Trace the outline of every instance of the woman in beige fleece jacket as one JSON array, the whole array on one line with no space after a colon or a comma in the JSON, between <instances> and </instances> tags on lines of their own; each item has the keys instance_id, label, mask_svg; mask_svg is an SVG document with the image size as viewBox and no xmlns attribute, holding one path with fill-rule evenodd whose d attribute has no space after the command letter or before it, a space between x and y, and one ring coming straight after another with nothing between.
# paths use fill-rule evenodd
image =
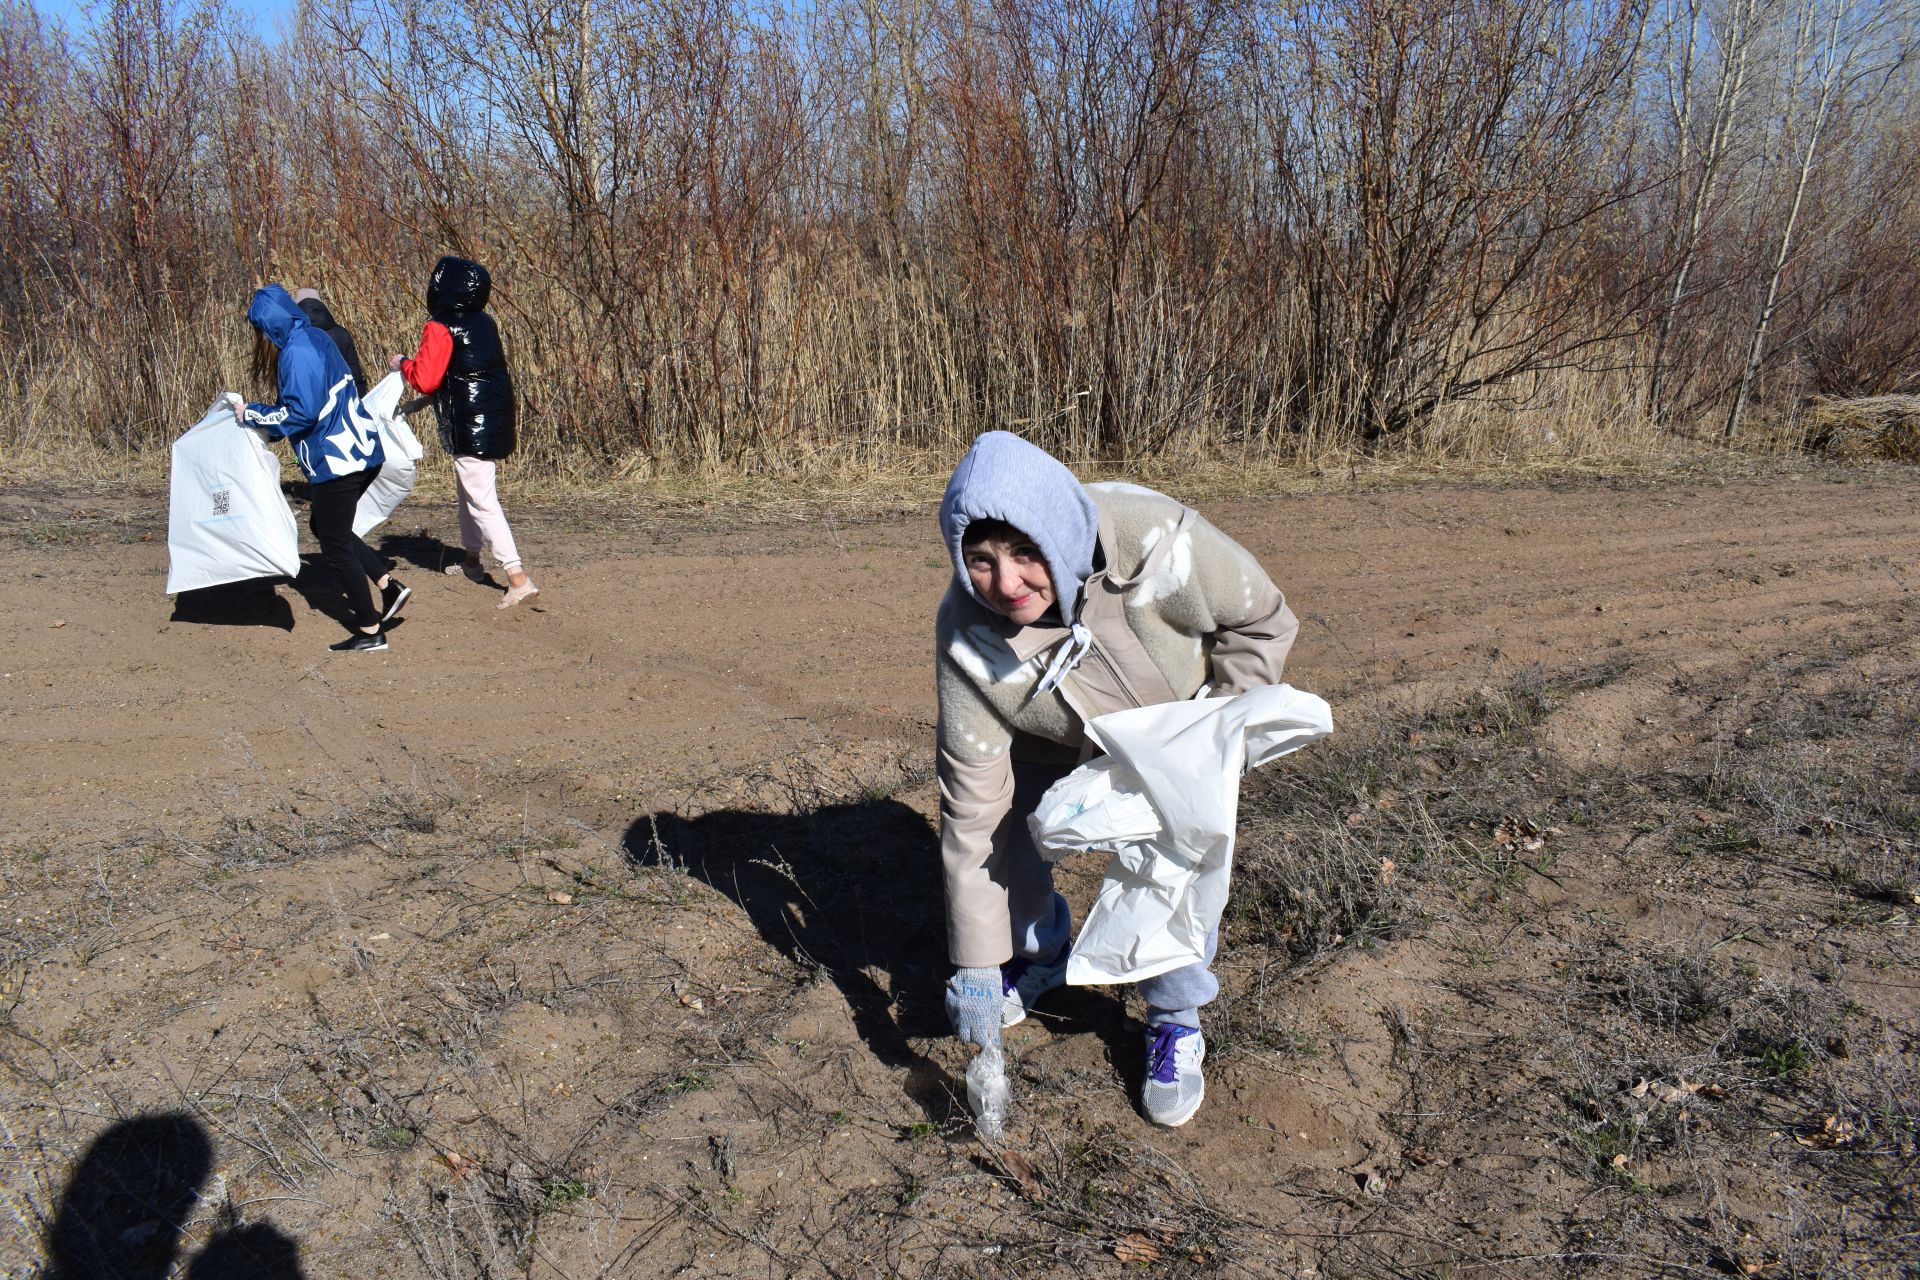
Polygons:
<instances>
[{"instance_id":1,"label":"woman in beige fleece jacket","mask_svg":"<svg viewBox=\"0 0 1920 1280\"><path fill-rule=\"evenodd\" d=\"M1073 929L1067 908L1028 834L1026 820L1045 789L1083 758L1085 721L1106 712L1277 683L1298 625L1283 597L1251 555L1190 509L1152 490L1121 484L1083 485L1051 455L1007 432L983 434L952 476L939 516L955 572L937 617L938 769L950 957L956 968L945 997L957 1034L982 1048L1024 1017L1035 998L1061 984ZM1217 939L1209 938L1207 961L1138 984L1148 1008L1147 1067L1142 1107L1156 1124L1182 1125L1205 1097L1198 1009L1218 993L1210 964Z\"/></svg>"}]
</instances>

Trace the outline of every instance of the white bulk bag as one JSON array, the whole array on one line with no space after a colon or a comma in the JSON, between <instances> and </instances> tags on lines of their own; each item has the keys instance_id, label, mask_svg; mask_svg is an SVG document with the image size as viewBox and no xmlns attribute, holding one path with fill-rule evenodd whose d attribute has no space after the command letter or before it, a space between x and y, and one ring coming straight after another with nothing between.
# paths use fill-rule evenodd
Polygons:
<instances>
[{"instance_id":1,"label":"white bulk bag","mask_svg":"<svg viewBox=\"0 0 1920 1280\"><path fill-rule=\"evenodd\" d=\"M280 486L280 464L256 431L241 426L227 400L216 400L201 421L174 442L171 451L167 594L265 576L296 577L300 568L296 522Z\"/></svg>"},{"instance_id":2,"label":"white bulk bag","mask_svg":"<svg viewBox=\"0 0 1920 1280\"><path fill-rule=\"evenodd\" d=\"M405 386L403 375L392 371L363 398L362 404L371 414L378 426L385 457L380 473L358 501L353 527L354 535L362 537L387 519L414 488L417 478L417 464L424 451L398 408Z\"/></svg>"},{"instance_id":3,"label":"white bulk bag","mask_svg":"<svg viewBox=\"0 0 1920 1280\"><path fill-rule=\"evenodd\" d=\"M1324 699L1285 685L1259 687L1232 698L1190 700L1116 712L1087 722L1088 737L1107 754L1073 771L1049 789L1028 820L1037 850L1050 861L1073 849L1103 849L1113 853L1099 892L1074 943L1065 976L1069 984L1135 982L1203 960L1206 937L1219 924L1227 899L1242 773L1326 736L1332 731L1331 711Z\"/></svg>"}]
</instances>

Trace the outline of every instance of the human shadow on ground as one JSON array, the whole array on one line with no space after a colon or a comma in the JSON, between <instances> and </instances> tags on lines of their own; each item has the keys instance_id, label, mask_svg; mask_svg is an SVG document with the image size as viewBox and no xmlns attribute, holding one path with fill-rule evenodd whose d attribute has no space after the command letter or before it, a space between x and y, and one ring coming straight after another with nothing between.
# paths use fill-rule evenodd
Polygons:
<instances>
[{"instance_id":1,"label":"human shadow on ground","mask_svg":"<svg viewBox=\"0 0 1920 1280\"><path fill-rule=\"evenodd\" d=\"M41 1280L163 1280L173 1274L182 1230L200 1203L200 1188L213 1168L214 1146L196 1119L181 1113L154 1113L115 1123L98 1136L74 1165L45 1238L46 1264ZM185 1275L194 1280L305 1280L297 1242L266 1222L222 1228L190 1262Z\"/></svg>"},{"instance_id":2,"label":"human shadow on ground","mask_svg":"<svg viewBox=\"0 0 1920 1280\"><path fill-rule=\"evenodd\" d=\"M826 805L796 814L720 810L689 819L668 811L641 816L626 831L624 853L637 866L677 865L740 905L765 942L799 965L818 968L836 984L852 1011L856 1032L881 1062L908 1070L908 1093L934 1114L942 1114L957 1085L949 1073L911 1044L914 1039L949 1035L940 995L944 966L944 919L938 840L921 814L894 799L876 799Z\"/></svg>"},{"instance_id":3,"label":"human shadow on ground","mask_svg":"<svg viewBox=\"0 0 1920 1280\"><path fill-rule=\"evenodd\" d=\"M292 606L275 588L286 579L266 577L180 592L176 595L170 621L201 625L267 627L291 632L295 627Z\"/></svg>"},{"instance_id":4,"label":"human shadow on ground","mask_svg":"<svg viewBox=\"0 0 1920 1280\"><path fill-rule=\"evenodd\" d=\"M300 1265L298 1242L269 1223L257 1223L224 1231L215 1237L189 1262L184 1280L304 1280L305 1274Z\"/></svg>"},{"instance_id":5,"label":"human shadow on ground","mask_svg":"<svg viewBox=\"0 0 1920 1280\"><path fill-rule=\"evenodd\" d=\"M342 627L350 629L352 616L348 606L344 590L332 566L318 552L300 556L300 571L290 584L311 609L322 614Z\"/></svg>"},{"instance_id":6,"label":"human shadow on ground","mask_svg":"<svg viewBox=\"0 0 1920 1280\"><path fill-rule=\"evenodd\" d=\"M302 555L300 573L290 584L311 609L325 616L347 630L352 630L353 624L344 589L333 567L318 553ZM403 615L386 622L383 628L389 632L395 632L404 622ZM379 590L371 587L376 610L379 604Z\"/></svg>"},{"instance_id":7,"label":"human shadow on ground","mask_svg":"<svg viewBox=\"0 0 1920 1280\"><path fill-rule=\"evenodd\" d=\"M376 550L389 561L402 561L432 573L444 573L449 567L462 561L466 553L462 547L448 543L422 529L418 534L388 533L381 536ZM504 585L493 581L490 574L484 580L504 590Z\"/></svg>"}]
</instances>

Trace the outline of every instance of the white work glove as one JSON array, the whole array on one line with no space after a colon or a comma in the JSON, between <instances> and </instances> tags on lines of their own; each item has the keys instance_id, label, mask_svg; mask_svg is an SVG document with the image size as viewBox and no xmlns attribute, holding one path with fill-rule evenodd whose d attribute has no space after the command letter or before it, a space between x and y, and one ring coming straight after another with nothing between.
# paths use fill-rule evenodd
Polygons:
<instances>
[{"instance_id":1,"label":"white work glove","mask_svg":"<svg viewBox=\"0 0 1920 1280\"><path fill-rule=\"evenodd\" d=\"M246 425L245 415L246 401L239 393L228 392L223 394L236 419L242 425Z\"/></svg>"},{"instance_id":2,"label":"white work glove","mask_svg":"<svg viewBox=\"0 0 1920 1280\"><path fill-rule=\"evenodd\" d=\"M957 1037L983 1049L999 1045L1005 996L1000 967L958 968L946 984L945 1005L947 1014Z\"/></svg>"}]
</instances>

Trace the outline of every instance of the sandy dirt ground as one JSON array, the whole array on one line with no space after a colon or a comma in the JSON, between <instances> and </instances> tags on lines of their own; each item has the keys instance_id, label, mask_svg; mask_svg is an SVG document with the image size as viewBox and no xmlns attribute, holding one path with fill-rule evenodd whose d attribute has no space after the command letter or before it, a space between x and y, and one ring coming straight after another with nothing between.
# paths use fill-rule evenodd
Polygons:
<instances>
[{"instance_id":1,"label":"sandy dirt ground","mask_svg":"<svg viewBox=\"0 0 1920 1280\"><path fill-rule=\"evenodd\" d=\"M948 572L929 511L709 528L682 512L556 509L512 511L540 597L500 612L497 589L449 576L452 508L410 505L377 537L415 594L384 655L330 655L344 628L310 544L300 583L167 598L164 500L17 488L0 494L0 818L8 940L0 1053L6 1213L0 1213L0 1276L84 1275L110 1252L122 1274L401 1275L1172 1274L1814 1274L1816 1237L1842 1271L1895 1275L1899 1212L1773 1184L1797 1174L1702 1154L1665 1180L1583 1143L1575 1066L1548 1063L1556 1028L1586 1022L1573 995L1514 1003L1639 941L1761 983L1819 971L1827 941L1721 934L1826 908L1750 894L1724 909L1690 880L1674 823L1732 821L1725 797L1659 790L1689 760L1710 780L1729 716L1830 658L1864 690L1907 680L1920 569L1920 478L1896 469L1626 485L1452 486L1206 503L1207 516L1261 557L1303 621L1289 678L1330 698L1340 726L1400 724L1537 671L1553 696L1527 735L1559 861L1486 899L1452 880L1389 937L1303 957L1244 923L1229 933L1227 1016L1200 1117L1179 1132L1155 1131L1133 1111L1139 1035L1117 993L1062 992L1055 1013L1010 1033L1021 1110L1006 1152L978 1144L954 1095L965 1060L942 1033L940 923L933 846L931 619ZM1849 996L1894 1064L1913 1051L1912 948L1896 876L1889 911L1842 940L1878 986ZM1755 1110L1760 1148L1844 1114L1815 1099L1801 1118ZM154 1186L130 1209L96 1187L116 1160L140 1165ZM1570 834L1568 812L1599 812L1595 778L1618 784L1604 820ZM1855 1213L1850 1245L1790 1224ZM1641 825L1666 859L1628 873ZM1492 810L1459 826L1505 848ZM1356 829L1387 792L1354 789ZM1083 903L1098 867L1068 877Z\"/></svg>"},{"instance_id":2,"label":"sandy dirt ground","mask_svg":"<svg viewBox=\"0 0 1920 1280\"><path fill-rule=\"evenodd\" d=\"M10 633L0 708L11 766L0 785L10 826L142 818L259 773L305 775L322 759L343 776L404 780L414 768L459 777L508 770L567 778L580 814L601 820L644 780L772 760L808 744L928 743L931 720L930 621L947 576L930 516L708 534L640 526L631 535L597 534L563 518L529 522L525 551L543 589L535 609L494 611L495 594L437 574L455 534L451 510L408 508L388 549L416 594L386 656L350 663L324 651L345 630L296 590L280 588L281 609L211 608L207 616L268 626L179 621L166 595L163 513L117 505L112 518L86 499L12 494L0 500L10 527L54 531L36 545L9 538L4 568ZM1907 482L1828 478L1667 488L1449 489L1210 505L1207 515L1260 556L1305 623L1290 669L1305 688L1465 678L1499 654L1515 662L1584 663L1628 647L1639 661L1689 665L1788 634L1843 631L1858 612L1907 595L1920 517Z\"/></svg>"}]
</instances>

